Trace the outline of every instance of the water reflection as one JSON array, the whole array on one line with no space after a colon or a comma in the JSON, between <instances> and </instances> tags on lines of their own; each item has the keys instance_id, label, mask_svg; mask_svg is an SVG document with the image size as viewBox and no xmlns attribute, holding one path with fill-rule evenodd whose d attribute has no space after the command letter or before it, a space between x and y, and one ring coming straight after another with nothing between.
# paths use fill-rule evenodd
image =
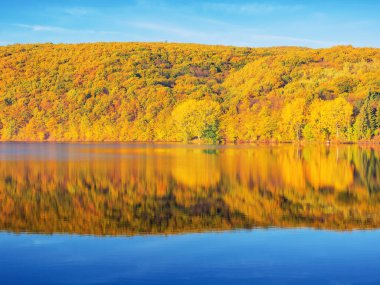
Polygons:
<instances>
[{"instance_id":1,"label":"water reflection","mask_svg":"<svg viewBox=\"0 0 380 285\"><path fill-rule=\"evenodd\" d=\"M379 228L380 222L380 149L368 147L350 146L313 146L299 147L292 145L266 146L216 147L155 145L139 144L0 144L0 230L52 233L57 232L106 235L191 232L272 226L281 227L297 227L302 226L343 230L357 228Z\"/></svg>"}]
</instances>

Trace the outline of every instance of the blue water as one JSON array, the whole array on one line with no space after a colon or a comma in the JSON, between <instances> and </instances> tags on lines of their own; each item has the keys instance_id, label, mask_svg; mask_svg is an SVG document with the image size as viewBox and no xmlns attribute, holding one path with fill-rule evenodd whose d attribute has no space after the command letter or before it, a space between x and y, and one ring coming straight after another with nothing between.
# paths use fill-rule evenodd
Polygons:
<instances>
[{"instance_id":1,"label":"blue water","mask_svg":"<svg viewBox=\"0 0 380 285\"><path fill-rule=\"evenodd\" d=\"M159 284L376 284L380 284L380 230L344 232L324 231L308 229L255 229L257 230L162 236L104 237L69 235L49 235L0 233L0 284Z\"/></svg>"}]
</instances>

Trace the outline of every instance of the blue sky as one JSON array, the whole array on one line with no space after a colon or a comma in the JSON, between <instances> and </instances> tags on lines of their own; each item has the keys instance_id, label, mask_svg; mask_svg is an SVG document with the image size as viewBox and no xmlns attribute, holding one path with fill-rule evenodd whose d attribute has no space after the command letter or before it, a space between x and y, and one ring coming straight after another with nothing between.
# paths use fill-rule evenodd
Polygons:
<instances>
[{"instance_id":1,"label":"blue sky","mask_svg":"<svg viewBox=\"0 0 380 285\"><path fill-rule=\"evenodd\" d=\"M47 42L64 43L108 41L153 41L186 42L243 46L275 46L284 45L318 47L327 47L337 45L346 45L380 47L380 18L378 14L380 10L380 1L372 0L322 0L318 1L296 0L279 1L215 0L195 1L171 0L104 0L65 0L59 1L49 0L2 0L1 6L2 14L0 18L0 44Z\"/></svg>"}]
</instances>

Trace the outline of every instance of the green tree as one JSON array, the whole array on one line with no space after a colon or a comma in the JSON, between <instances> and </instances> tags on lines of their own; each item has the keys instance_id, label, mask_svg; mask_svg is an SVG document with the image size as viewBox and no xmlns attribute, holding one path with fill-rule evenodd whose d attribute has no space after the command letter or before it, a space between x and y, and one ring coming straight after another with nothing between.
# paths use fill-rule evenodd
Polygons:
<instances>
[{"instance_id":1,"label":"green tree","mask_svg":"<svg viewBox=\"0 0 380 285\"><path fill-rule=\"evenodd\" d=\"M379 119L378 115L379 113L378 108L379 105L380 93L373 92L375 93L370 92L364 100L363 104L357 117L354 126L355 134L357 139L371 139L375 134L379 126Z\"/></svg>"}]
</instances>

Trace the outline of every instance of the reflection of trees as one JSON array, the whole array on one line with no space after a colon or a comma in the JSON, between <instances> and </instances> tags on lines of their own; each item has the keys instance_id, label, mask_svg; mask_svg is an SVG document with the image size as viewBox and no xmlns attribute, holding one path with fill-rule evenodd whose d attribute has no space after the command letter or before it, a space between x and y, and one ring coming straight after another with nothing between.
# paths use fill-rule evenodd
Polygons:
<instances>
[{"instance_id":1,"label":"reflection of trees","mask_svg":"<svg viewBox=\"0 0 380 285\"><path fill-rule=\"evenodd\" d=\"M345 189L350 186L353 182L353 171L352 167L349 162L345 156L345 152L338 152L335 146L330 149L321 149L317 152L312 150L309 155L309 159L306 166L307 178L308 182L316 189L327 188L332 188L337 190L341 190Z\"/></svg>"},{"instance_id":2,"label":"reflection of trees","mask_svg":"<svg viewBox=\"0 0 380 285\"><path fill-rule=\"evenodd\" d=\"M364 185L367 190L371 193L375 193L380 191L380 164L379 153L372 149L366 149L359 153L355 153L353 157L353 163L355 164L356 168L355 174L360 180Z\"/></svg>"},{"instance_id":3,"label":"reflection of trees","mask_svg":"<svg viewBox=\"0 0 380 285\"><path fill-rule=\"evenodd\" d=\"M336 229L347 229L359 227L372 228L380 226L380 218L377 214L380 210L380 177L379 150L354 146L326 147L296 147L284 145L272 147L223 148L211 154L197 148L182 149L168 148L121 150L111 150L105 158L95 156L79 160L15 160L3 161L0 165L0 227L5 230L41 232L64 232L96 234L164 233L227 229L258 226L306 226Z\"/></svg>"},{"instance_id":4,"label":"reflection of trees","mask_svg":"<svg viewBox=\"0 0 380 285\"><path fill-rule=\"evenodd\" d=\"M173 176L177 182L182 183L187 186L192 188L196 188L201 186L208 188L214 186L219 182L221 173L220 172L220 163L217 156L208 153L201 150L179 150L172 155L171 167L171 171Z\"/></svg>"}]
</instances>

